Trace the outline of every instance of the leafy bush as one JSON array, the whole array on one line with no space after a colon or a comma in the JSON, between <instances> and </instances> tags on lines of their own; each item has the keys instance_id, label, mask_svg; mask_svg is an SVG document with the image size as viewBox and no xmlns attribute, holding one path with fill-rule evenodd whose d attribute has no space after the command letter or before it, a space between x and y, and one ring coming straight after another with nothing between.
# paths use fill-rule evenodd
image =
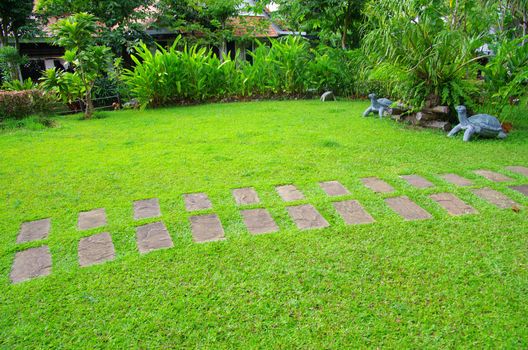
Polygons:
<instances>
[{"instance_id":1,"label":"leafy bush","mask_svg":"<svg viewBox=\"0 0 528 350\"><path fill-rule=\"evenodd\" d=\"M33 82L31 78L29 78L21 82L19 80L7 81L2 84L2 89L9 91L20 91L36 89L37 85Z\"/></svg>"},{"instance_id":2,"label":"leafy bush","mask_svg":"<svg viewBox=\"0 0 528 350\"><path fill-rule=\"evenodd\" d=\"M0 121L8 119L20 119L28 116L37 114L44 115L48 113L52 109L53 99L41 90L26 90L24 91L0 91Z\"/></svg>"}]
</instances>

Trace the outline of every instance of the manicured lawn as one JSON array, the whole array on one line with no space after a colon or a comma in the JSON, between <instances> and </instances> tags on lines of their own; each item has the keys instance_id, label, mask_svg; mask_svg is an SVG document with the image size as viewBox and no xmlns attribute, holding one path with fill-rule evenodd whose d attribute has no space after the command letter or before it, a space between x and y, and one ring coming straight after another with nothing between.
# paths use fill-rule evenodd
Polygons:
<instances>
[{"instance_id":1,"label":"manicured lawn","mask_svg":"<svg viewBox=\"0 0 528 350\"><path fill-rule=\"evenodd\" d=\"M528 117L516 122L517 129L506 141L483 140L466 144L437 132L411 130L391 121L360 117L367 102L290 101L208 105L147 111L110 112L104 119L82 121L75 117L59 118L59 128L37 131L4 132L0 138L0 349L48 348L315 348L373 347L396 348L528 348L528 211L500 210L473 195L469 189L448 184L436 175L454 172L474 181L474 187L489 187L500 191L526 208L528 199L507 186L528 184L528 178L505 170L508 165L528 166ZM139 255L135 240L135 227L157 219L135 222L132 216L133 200L159 197L163 219L172 237L174 248ZM206 191L223 224L227 240L204 244L193 243L182 194ZM259 207L268 208L280 228L280 232L256 237L247 232L230 190L248 186L255 187L263 203ZM308 197L299 203L312 203L332 226L326 229L301 232L294 226L274 186L293 183ZM50 246L53 262L52 275L13 285L8 279L15 252L44 244ZM317 182L338 180L352 192L343 199L357 199L376 220L373 225L345 226ZM102 265L79 268L76 248L81 237L105 231L111 233L117 258ZM435 217L421 222L405 222L388 207L383 198L405 194ZM49 217L53 218L50 237L42 242L15 244L21 222ZM451 218L429 195L438 192L451 192L478 210L478 214ZM76 231L78 212L105 207L109 224L104 230ZM379 195L362 186L359 178L376 175L394 186L396 193ZM418 173L435 184L435 188L416 190L397 176ZM510 176L514 181L506 184L493 183L473 173L477 169L493 170Z\"/></svg>"}]
</instances>

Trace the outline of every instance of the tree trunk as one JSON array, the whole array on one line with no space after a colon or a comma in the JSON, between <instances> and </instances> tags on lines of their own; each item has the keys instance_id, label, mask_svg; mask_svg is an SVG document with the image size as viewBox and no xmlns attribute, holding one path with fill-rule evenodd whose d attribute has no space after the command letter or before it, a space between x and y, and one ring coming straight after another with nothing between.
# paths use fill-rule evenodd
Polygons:
<instances>
[{"instance_id":1,"label":"tree trunk","mask_svg":"<svg viewBox=\"0 0 528 350\"><path fill-rule=\"evenodd\" d=\"M351 16L352 4L352 0L349 0L347 6L345 10L344 19L342 30L341 42L342 48L342 49L346 49L347 47L347 39L348 29L350 25Z\"/></svg>"},{"instance_id":2,"label":"tree trunk","mask_svg":"<svg viewBox=\"0 0 528 350\"><path fill-rule=\"evenodd\" d=\"M16 50L20 56L20 43L19 39L18 30L15 30L13 33L15 42L15 46ZM18 80L22 83L23 83L23 79L21 69L20 64L16 64L15 70L16 68L16 73Z\"/></svg>"},{"instance_id":3,"label":"tree trunk","mask_svg":"<svg viewBox=\"0 0 528 350\"><path fill-rule=\"evenodd\" d=\"M92 94L91 95L92 90L90 87L86 92L86 98L85 96L86 101L85 112L85 119L89 119L92 117L93 113L94 107L93 108Z\"/></svg>"}]
</instances>

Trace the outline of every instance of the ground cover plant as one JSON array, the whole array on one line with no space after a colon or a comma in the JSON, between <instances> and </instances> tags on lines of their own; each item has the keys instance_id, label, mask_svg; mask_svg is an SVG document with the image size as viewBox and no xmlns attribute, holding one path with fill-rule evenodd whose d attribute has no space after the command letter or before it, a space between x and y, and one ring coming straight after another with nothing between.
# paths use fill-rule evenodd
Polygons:
<instances>
[{"instance_id":1,"label":"ground cover plant","mask_svg":"<svg viewBox=\"0 0 528 350\"><path fill-rule=\"evenodd\" d=\"M112 113L87 121L75 116L57 118L58 127L42 131L14 130L1 132L0 146L0 348L16 349L37 348L332 348L355 347L416 348L526 348L528 337L526 291L528 276L527 198L507 186L527 184L527 178L504 169L510 165L528 166L528 124L521 118L515 130L503 143L484 139L466 144L437 132L413 130L386 120L360 117L368 102L283 101L208 105L141 111L133 110ZM140 256L135 243L135 227L154 220L133 221L132 200L159 197L162 215L175 247ZM182 194L206 192L222 222L227 239L218 243L193 244ZM257 207L268 208L281 229L277 233L259 236L248 234L230 190L248 186L255 187L262 201ZM303 232L296 228L274 186L294 183L307 197L302 203L312 203L329 222L330 228ZM43 244L50 246L53 263L51 275L11 286L9 275L15 252ZM346 226L317 182L339 180L352 194L337 199L357 199L377 222L362 226ZM76 247L81 237L105 231L112 235L117 259L102 265L79 268ZM431 220L407 223L388 208L383 198L406 195L434 216ZM51 236L43 242L15 244L21 222L52 217ZM478 214L452 217L428 197L437 192L451 192L478 210ZM109 225L102 230L79 232L76 228L77 213L95 208L106 208ZM496 189L519 203L520 211L498 209L473 195L469 189L484 187ZM378 176L396 188L393 194L375 194L361 184L360 177ZM423 190L413 189L398 176L419 173L436 186ZM472 172L477 169L494 170L513 178L508 184L493 183ZM455 173L475 181L470 188L454 187L437 176L444 173Z\"/></svg>"}]
</instances>

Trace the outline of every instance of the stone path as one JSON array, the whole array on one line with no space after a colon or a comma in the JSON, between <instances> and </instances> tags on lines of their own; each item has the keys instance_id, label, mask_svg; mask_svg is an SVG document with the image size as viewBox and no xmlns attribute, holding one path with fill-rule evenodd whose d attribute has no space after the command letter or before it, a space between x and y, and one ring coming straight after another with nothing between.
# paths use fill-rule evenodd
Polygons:
<instances>
[{"instance_id":1,"label":"stone path","mask_svg":"<svg viewBox=\"0 0 528 350\"><path fill-rule=\"evenodd\" d=\"M98 234L83 238L79 241L78 248L78 257L80 266L83 267L106 262L115 258L115 249L110 234L105 232L105 233Z\"/></svg>"},{"instance_id":2,"label":"stone path","mask_svg":"<svg viewBox=\"0 0 528 350\"><path fill-rule=\"evenodd\" d=\"M224 231L221 222L216 214L209 214L211 215L192 216L190 218L192 233L194 241L199 243L204 242L216 241L224 239Z\"/></svg>"},{"instance_id":3,"label":"stone path","mask_svg":"<svg viewBox=\"0 0 528 350\"><path fill-rule=\"evenodd\" d=\"M22 223L19 234L17 238L17 243L22 243L35 241L40 240L47 238L50 231L51 225L51 219L44 219L40 220L29 222Z\"/></svg>"},{"instance_id":4,"label":"stone path","mask_svg":"<svg viewBox=\"0 0 528 350\"><path fill-rule=\"evenodd\" d=\"M365 178L361 179L362 183L368 188L377 193L389 193L394 191L394 188L384 181L379 179L375 177L367 177L369 178Z\"/></svg>"},{"instance_id":5,"label":"stone path","mask_svg":"<svg viewBox=\"0 0 528 350\"><path fill-rule=\"evenodd\" d=\"M274 220L270 214L266 209L255 209L251 210L245 210L241 212L244 222L250 233L255 234L260 234L278 232L279 228Z\"/></svg>"},{"instance_id":6,"label":"stone path","mask_svg":"<svg viewBox=\"0 0 528 350\"><path fill-rule=\"evenodd\" d=\"M105 209L97 209L86 212L80 212L78 219L78 230L87 230L102 227L107 225L107 222Z\"/></svg>"},{"instance_id":7,"label":"stone path","mask_svg":"<svg viewBox=\"0 0 528 350\"><path fill-rule=\"evenodd\" d=\"M304 200L305 198L304 194L300 191L293 185L284 185L282 186L278 186L277 185L276 190L283 201L288 202L296 201L300 200Z\"/></svg>"},{"instance_id":8,"label":"stone path","mask_svg":"<svg viewBox=\"0 0 528 350\"><path fill-rule=\"evenodd\" d=\"M502 193L489 188L482 188L478 189L473 189L472 191L475 195L499 208L504 209L509 209L517 206L518 204L514 201Z\"/></svg>"},{"instance_id":9,"label":"stone path","mask_svg":"<svg viewBox=\"0 0 528 350\"><path fill-rule=\"evenodd\" d=\"M334 202L333 206L343 219L347 225L367 224L375 221L370 214L368 214L358 202L354 200L348 200L350 201Z\"/></svg>"},{"instance_id":10,"label":"stone path","mask_svg":"<svg viewBox=\"0 0 528 350\"><path fill-rule=\"evenodd\" d=\"M506 167L506 169L512 172L528 177L528 167L518 166L508 166L510 167Z\"/></svg>"},{"instance_id":11,"label":"stone path","mask_svg":"<svg viewBox=\"0 0 528 350\"><path fill-rule=\"evenodd\" d=\"M136 239L139 252L143 254L156 250L173 247L173 243L171 238L165 226L162 222L157 222L155 223L149 224L137 227L136 230Z\"/></svg>"},{"instance_id":12,"label":"stone path","mask_svg":"<svg viewBox=\"0 0 528 350\"><path fill-rule=\"evenodd\" d=\"M385 199L386 204L390 207L407 221L419 220L423 220L432 218L431 214L430 214L412 201L407 197L404 196L400 197L389 198Z\"/></svg>"},{"instance_id":13,"label":"stone path","mask_svg":"<svg viewBox=\"0 0 528 350\"><path fill-rule=\"evenodd\" d=\"M469 214L473 214L477 213L477 211L454 195L450 193L437 193L439 194L434 194L429 197L437 202L441 206L452 216L456 216Z\"/></svg>"},{"instance_id":14,"label":"stone path","mask_svg":"<svg viewBox=\"0 0 528 350\"><path fill-rule=\"evenodd\" d=\"M446 181L457 186L464 187L473 185L473 181L470 180L460 176L456 174L445 174L440 176Z\"/></svg>"},{"instance_id":15,"label":"stone path","mask_svg":"<svg viewBox=\"0 0 528 350\"><path fill-rule=\"evenodd\" d=\"M12 283L17 283L34 278L51 274L52 265L52 261L50 252L48 246L43 246L38 248L32 248L22 251L16 253L10 276Z\"/></svg>"},{"instance_id":16,"label":"stone path","mask_svg":"<svg viewBox=\"0 0 528 350\"><path fill-rule=\"evenodd\" d=\"M150 199L135 201L133 205L134 209L134 219L137 220L160 217L161 213L159 205L159 200L156 198Z\"/></svg>"},{"instance_id":17,"label":"stone path","mask_svg":"<svg viewBox=\"0 0 528 350\"><path fill-rule=\"evenodd\" d=\"M422 177L418 175L402 175L404 176L399 176L406 181L412 186L419 189L423 189L427 188L434 187L434 184Z\"/></svg>"},{"instance_id":18,"label":"stone path","mask_svg":"<svg viewBox=\"0 0 528 350\"><path fill-rule=\"evenodd\" d=\"M291 206L286 208L290 216L300 230L314 229L327 227L330 225L312 205L302 205L298 206Z\"/></svg>"},{"instance_id":19,"label":"stone path","mask_svg":"<svg viewBox=\"0 0 528 350\"><path fill-rule=\"evenodd\" d=\"M350 193L342 184L337 181L330 181L328 182L322 182L321 181L320 186L325 192L328 196L333 197L349 195Z\"/></svg>"},{"instance_id":20,"label":"stone path","mask_svg":"<svg viewBox=\"0 0 528 350\"><path fill-rule=\"evenodd\" d=\"M187 211L189 212L205 210L212 209L212 204L208 197L206 193L196 193L194 194L188 194L184 195L185 206Z\"/></svg>"},{"instance_id":21,"label":"stone path","mask_svg":"<svg viewBox=\"0 0 528 350\"><path fill-rule=\"evenodd\" d=\"M496 182L506 182L513 181L513 180L505 175L495 172L487 170L477 170L473 172L481 176L486 178L491 181Z\"/></svg>"},{"instance_id":22,"label":"stone path","mask_svg":"<svg viewBox=\"0 0 528 350\"><path fill-rule=\"evenodd\" d=\"M511 186L510 188L525 195L526 196L528 196L528 185L522 185L520 186Z\"/></svg>"},{"instance_id":23,"label":"stone path","mask_svg":"<svg viewBox=\"0 0 528 350\"><path fill-rule=\"evenodd\" d=\"M261 203L257 193L256 192L253 188L242 188L240 189L236 189L232 191L234 197L237 204L238 205L249 205Z\"/></svg>"}]
</instances>

